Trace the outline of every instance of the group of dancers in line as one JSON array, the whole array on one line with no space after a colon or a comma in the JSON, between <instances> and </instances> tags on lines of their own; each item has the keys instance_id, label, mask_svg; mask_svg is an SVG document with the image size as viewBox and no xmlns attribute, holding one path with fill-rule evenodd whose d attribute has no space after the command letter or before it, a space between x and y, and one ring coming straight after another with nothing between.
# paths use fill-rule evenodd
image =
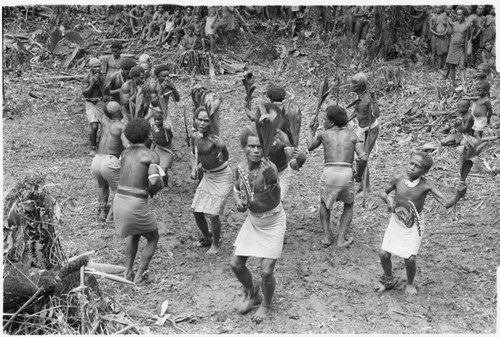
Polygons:
<instances>
[{"instance_id":1,"label":"group of dancers in line","mask_svg":"<svg viewBox=\"0 0 500 337\"><path fill-rule=\"evenodd\" d=\"M234 244L235 248L229 264L244 288L244 299L237 309L243 314L260 304L253 319L260 321L269 315L275 287L274 267L281 255L286 228L286 214L282 205L287 196L292 177L291 169L297 170L306 163L307 152L298 148L298 131L292 119L297 117L298 106L286 101L286 88L274 85L267 89L268 102L259 102L254 110L245 109L250 122L240 130L239 143L246 157L233 170L229 164L229 153L226 143L220 135L219 114L220 98L211 90L197 85L191 92L194 105L192 125L194 130L189 137L191 152L191 178L199 181L191 206L195 221L202 234L196 245L209 248L207 254L219 253L221 226L220 218L229 194L233 193L238 211L248 213ZM93 58L89 61L90 71L84 76L82 92L86 100L86 113L91 129L92 172L98 183L99 220L114 220L116 233L127 238L124 278L139 284L145 282L148 268L159 240L158 225L148 207L148 199L168 184L168 173L174 159L172 123L168 109L169 96L179 101L180 95L170 79L168 65L159 65L153 68L147 55L139 56L139 66L133 57L116 60L116 52L105 60ZM337 105L330 105L325 109L323 130L318 133L319 119L315 118L309 122L306 142L309 152L323 145L324 165L320 180L320 220L324 234L321 244L326 248L332 244L331 209L336 200L344 203L339 222L337 247L345 247L353 242L346 235L353 217L353 204L357 192L369 189L368 159L378 137L380 108L370 90L367 76L362 72L351 77L351 89L359 97L352 105L357 123L355 130L350 126L347 110ZM430 193L446 208L453 207L466 192L465 178L458 181L455 195L446 197L425 175L433 165L432 157L426 152L411 153L407 168L390 180L380 195L391 215L383 240L380 257L384 273L377 285L377 290L382 291L394 288L397 282L392 273L391 255L404 257L407 272L406 293L415 295L416 256L419 250L425 226L422 213L426 196ZM246 262L249 256L261 258L261 286L254 283ZM138 268L133 270L141 236L147 240ZM471 136L464 133L461 141L469 145ZM101 130L99 142L96 134L100 124ZM481 98L476 98L476 107L481 104ZM477 88L484 88L483 82L479 81ZM113 43L115 50L121 46ZM116 72L108 73L114 66Z\"/></svg>"}]
</instances>

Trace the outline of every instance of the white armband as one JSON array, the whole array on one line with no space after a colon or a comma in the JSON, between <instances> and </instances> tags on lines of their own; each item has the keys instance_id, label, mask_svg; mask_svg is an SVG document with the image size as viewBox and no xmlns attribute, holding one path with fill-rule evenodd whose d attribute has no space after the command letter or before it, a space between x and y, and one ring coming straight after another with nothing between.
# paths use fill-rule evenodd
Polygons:
<instances>
[{"instance_id":1,"label":"white armband","mask_svg":"<svg viewBox=\"0 0 500 337\"><path fill-rule=\"evenodd\" d=\"M156 166L159 172L157 173L162 177L166 175L166 174L162 168L161 169L160 165L156 164L153 165L157 165Z\"/></svg>"},{"instance_id":2,"label":"white armband","mask_svg":"<svg viewBox=\"0 0 500 337\"><path fill-rule=\"evenodd\" d=\"M152 174L148 176L148 180L149 179L156 177L160 177L160 174L156 173L154 174Z\"/></svg>"}]
</instances>

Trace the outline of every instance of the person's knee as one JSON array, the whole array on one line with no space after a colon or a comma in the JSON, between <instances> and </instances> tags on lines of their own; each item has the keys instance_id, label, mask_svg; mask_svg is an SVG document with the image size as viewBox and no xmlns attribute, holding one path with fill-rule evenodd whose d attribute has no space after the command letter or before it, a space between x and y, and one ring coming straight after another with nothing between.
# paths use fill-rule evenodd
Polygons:
<instances>
[{"instance_id":1,"label":"person's knee","mask_svg":"<svg viewBox=\"0 0 500 337\"><path fill-rule=\"evenodd\" d=\"M261 279L265 281L271 280L273 276L274 272L274 268L263 268L261 272Z\"/></svg>"},{"instance_id":2,"label":"person's knee","mask_svg":"<svg viewBox=\"0 0 500 337\"><path fill-rule=\"evenodd\" d=\"M261 266L261 276L263 280L268 280L272 278L274 273L274 268L276 260L266 260L268 259L264 260Z\"/></svg>"},{"instance_id":3,"label":"person's knee","mask_svg":"<svg viewBox=\"0 0 500 337\"><path fill-rule=\"evenodd\" d=\"M243 270L245 266L243 262L238 256L234 255L231 259L230 264L230 266L235 273L239 272Z\"/></svg>"},{"instance_id":4,"label":"person's knee","mask_svg":"<svg viewBox=\"0 0 500 337\"><path fill-rule=\"evenodd\" d=\"M207 214L207 216L206 216L208 220L209 220L211 224L218 223L220 222L219 217L218 215Z\"/></svg>"},{"instance_id":5,"label":"person's knee","mask_svg":"<svg viewBox=\"0 0 500 337\"><path fill-rule=\"evenodd\" d=\"M157 244L159 240L159 233L157 229L153 231L142 235L146 238L146 239L148 242L148 244Z\"/></svg>"},{"instance_id":6,"label":"person's knee","mask_svg":"<svg viewBox=\"0 0 500 337\"><path fill-rule=\"evenodd\" d=\"M416 257L415 255L411 255L408 259L405 259L405 264L408 266L415 266L416 264Z\"/></svg>"},{"instance_id":7,"label":"person's knee","mask_svg":"<svg viewBox=\"0 0 500 337\"><path fill-rule=\"evenodd\" d=\"M384 250L382 250L379 252L379 256L382 261L385 261L390 260L391 256L391 254Z\"/></svg>"}]
</instances>

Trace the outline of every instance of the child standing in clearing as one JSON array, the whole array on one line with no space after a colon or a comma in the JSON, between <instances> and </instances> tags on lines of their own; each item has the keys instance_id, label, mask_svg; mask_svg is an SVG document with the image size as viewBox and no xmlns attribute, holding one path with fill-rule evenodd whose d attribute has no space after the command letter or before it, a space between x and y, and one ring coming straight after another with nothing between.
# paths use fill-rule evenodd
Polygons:
<instances>
[{"instance_id":1,"label":"child standing in clearing","mask_svg":"<svg viewBox=\"0 0 500 337\"><path fill-rule=\"evenodd\" d=\"M474 133L474 137L481 139L484 131L488 125L490 125L492 114L492 105L489 96L490 86L489 82L485 80L480 80L476 85L475 92L476 96L472 97L464 97L464 99L469 99L475 101L472 105L472 114L474 118L474 123L473 127Z\"/></svg>"},{"instance_id":2,"label":"child standing in clearing","mask_svg":"<svg viewBox=\"0 0 500 337\"><path fill-rule=\"evenodd\" d=\"M426 196L430 192L440 204L447 208L452 207L466 192L466 184L461 180L457 186L457 194L447 199L443 193L439 191L433 183L423 176L428 172L433 163L431 156L423 151L412 154L409 167L404 173L393 178L385 189L380 195L383 201L387 203L388 209L392 214L383 239L380 255L381 262L384 273L376 289L380 292L394 288L396 283L393 277L391 257L392 253L405 259L407 278L407 283L405 287L405 293L411 295L416 294L417 290L413 283L416 272L416 256L420 247L423 231L423 208ZM394 197L388 195L395 189Z\"/></svg>"}]
</instances>

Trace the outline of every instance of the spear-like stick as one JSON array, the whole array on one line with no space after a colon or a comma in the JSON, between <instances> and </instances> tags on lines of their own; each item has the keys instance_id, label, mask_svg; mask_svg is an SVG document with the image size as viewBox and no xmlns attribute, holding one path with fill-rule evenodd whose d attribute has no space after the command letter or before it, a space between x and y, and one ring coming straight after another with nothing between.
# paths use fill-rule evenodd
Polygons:
<instances>
[{"instance_id":1,"label":"spear-like stick","mask_svg":"<svg viewBox=\"0 0 500 337\"><path fill-rule=\"evenodd\" d=\"M329 94L331 90L329 87L328 79L326 77L320 84L318 90L318 102L314 119L314 123L318 121L318 116L320 108L322 104L325 100Z\"/></svg>"},{"instance_id":2,"label":"spear-like stick","mask_svg":"<svg viewBox=\"0 0 500 337\"><path fill-rule=\"evenodd\" d=\"M246 95L245 100L246 103L245 106L250 109L251 107L252 95L256 87L253 83L254 83L254 79L253 74L252 72L245 72L242 81L245 88Z\"/></svg>"}]
</instances>

